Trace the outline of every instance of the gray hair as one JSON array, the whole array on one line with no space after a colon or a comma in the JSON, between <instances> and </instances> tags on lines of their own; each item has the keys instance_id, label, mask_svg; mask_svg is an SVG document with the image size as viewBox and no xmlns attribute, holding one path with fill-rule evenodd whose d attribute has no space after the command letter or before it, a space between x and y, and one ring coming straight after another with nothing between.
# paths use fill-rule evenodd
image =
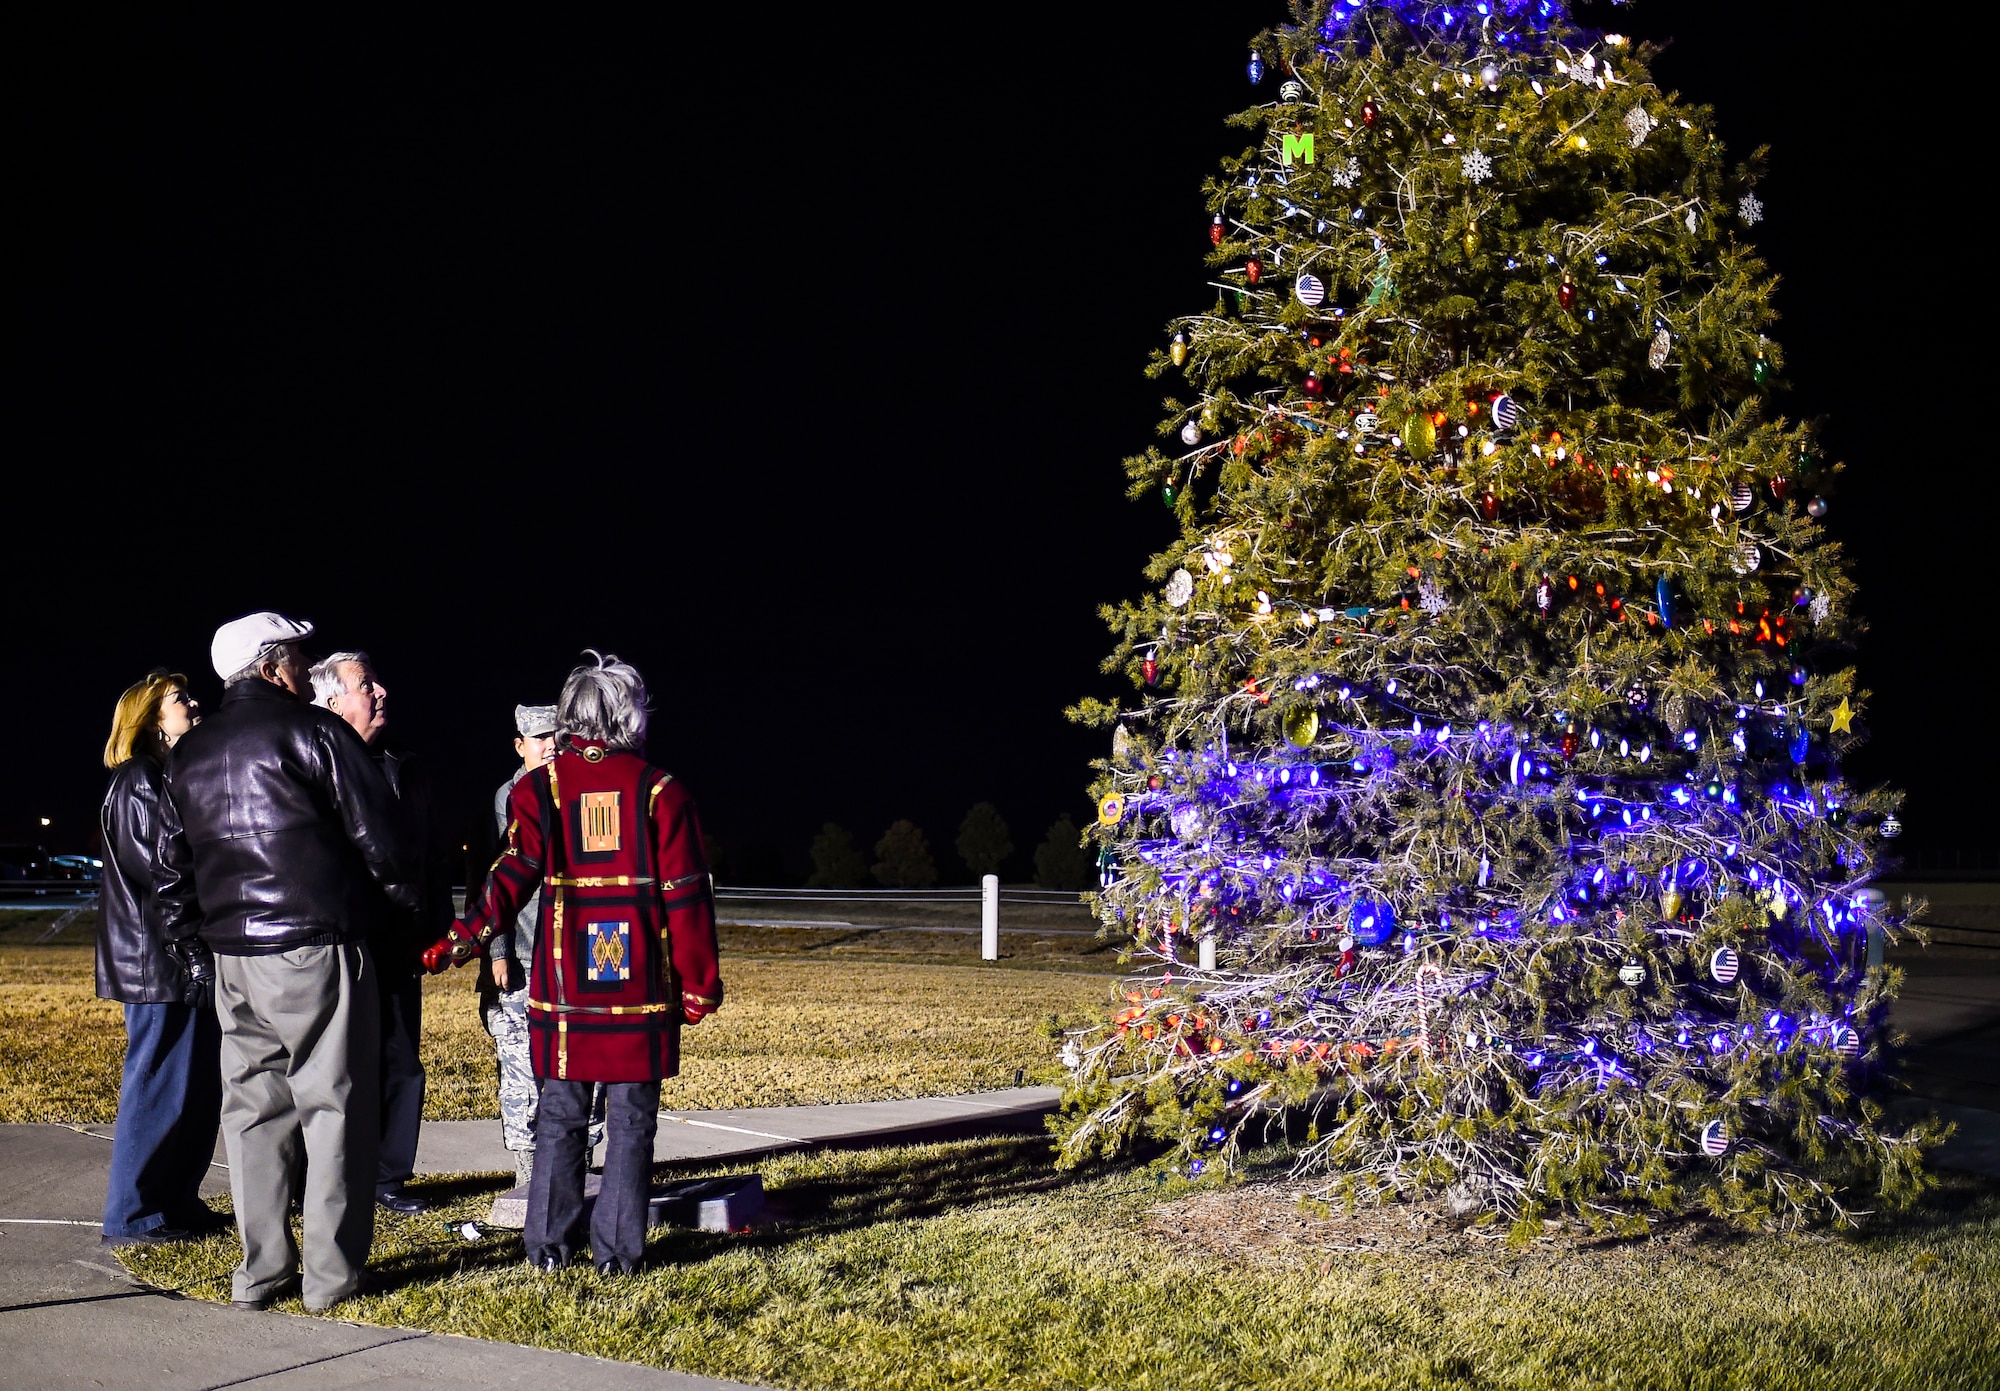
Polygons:
<instances>
[{"instance_id":1,"label":"gray hair","mask_svg":"<svg viewBox=\"0 0 2000 1391\"><path fill-rule=\"evenodd\" d=\"M354 663L366 668L373 666L366 652L354 651L340 651L331 654L310 668L309 677L313 688L315 703L325 705L346 693L346 686L338 670L343 664Z\"/></svg>"},{"instance_id":2,"label":"gray hair","mask_svg":"<svg viewBox=\"0 0 2000 1391\"><path fill-rule=\"evenodd\" d=\"M564 737L601 740L612 750L643 752L649 712L647 692L642 678L636 669L615 656L585 649L592 661L578 666L566 679L558 704L559 726Z\"/></svg>"},{"instance_id":3,"label":"gray hair","mask_svg":"<svg viewBox=\"0 0 2000 1391\"><path fill-rule=\"evenodd\" d=\"M296 642L279 642L262 648L251 662L227 678L224 687L232 686L248 680L264 679L264 668L273 665L281 666L288 660L303 660L303 655Z\"/></svg>"}]
</instances>

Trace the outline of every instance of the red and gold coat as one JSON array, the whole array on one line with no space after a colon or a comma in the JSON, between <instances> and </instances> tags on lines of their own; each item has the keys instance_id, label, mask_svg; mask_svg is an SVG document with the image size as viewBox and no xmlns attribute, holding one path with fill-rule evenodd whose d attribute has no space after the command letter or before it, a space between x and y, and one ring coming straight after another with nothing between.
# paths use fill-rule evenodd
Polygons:
<instances>
[{"instance_id":1,"label":"red and gold coat","mask_svg":"<svg viewBox=\"0 0 2000 1391\"><path fill-rule=\"evenodd\" d=\"M532 1064L537 1077L606 1082L647 1082L677 1075L680 1025L714 1010L722 1001L711 885L692 799L673 778L636 755L580 740L545 765L521 778L510 796L504 849L468 909L460 932L484 944L540 889L539 932L530 973L528 1013Z\"/></svg>"}]
</instances>

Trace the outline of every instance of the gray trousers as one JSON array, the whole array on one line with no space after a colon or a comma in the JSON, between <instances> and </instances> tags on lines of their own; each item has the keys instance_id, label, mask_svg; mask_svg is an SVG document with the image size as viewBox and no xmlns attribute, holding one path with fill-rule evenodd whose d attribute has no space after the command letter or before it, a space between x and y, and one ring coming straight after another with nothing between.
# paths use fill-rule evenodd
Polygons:
<instances>
[{"instance_id":1,"label":"gray trousers","mask_svg":"<svg viewBox=\"0 0 2000 1391\"><path fill-rule=\"evenodd\" d=\"M233 1275L233 1299L264 1299L280 1291L298 1270L299 1256L290 1229L289 1207L303 1158L304 1259L301 1292L308 1309L322 1309L357 1291L372 1242L379 1125L379 999L373 959L364 944L306 947L268 956L217 956L216 1004L220 1021L223 1092L221 1124L244 1259Z\"/></svg>"}]
</instances>

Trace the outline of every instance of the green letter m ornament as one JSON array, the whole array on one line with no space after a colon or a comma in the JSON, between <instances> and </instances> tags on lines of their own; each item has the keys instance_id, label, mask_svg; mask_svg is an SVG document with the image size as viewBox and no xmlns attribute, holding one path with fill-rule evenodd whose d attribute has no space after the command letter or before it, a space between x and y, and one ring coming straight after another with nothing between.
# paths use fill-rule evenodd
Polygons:
<instances>
[{"instance_id":1,"label":"green letter m ornament","mask_svg":"<svg viewBox=\"0 0 2000 1391\"><path fill-rule=\"evenodd\" d=\"M1282 135L1281 156L1282 164L1286 167L1293 167L1295 154L1307 165L1314 164L1314 132L1306 132L1301 134L1286 133Z\"/></svg>"}]
</instances>

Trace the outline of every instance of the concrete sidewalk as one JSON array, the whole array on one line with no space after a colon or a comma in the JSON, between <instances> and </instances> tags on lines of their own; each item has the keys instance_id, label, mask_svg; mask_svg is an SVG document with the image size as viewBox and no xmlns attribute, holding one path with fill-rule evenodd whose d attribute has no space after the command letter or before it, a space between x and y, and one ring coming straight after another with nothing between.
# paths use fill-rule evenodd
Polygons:
<instances>
[{"instance_id":1,"label":"concrete sidewalk","mask_svg":"<svg viewBox=\"0 0 2000 1391\"><path fill-rule=\"evenodd\" d=\"M726 1391L742 1384L480 1340L274 1313L248 1314L141 1285L97 1244L109 1155L109 1128L0 1124L0 1389L142 1387L147 1391L203 1391L242 1386L292 1391L403 1387L445 1391L586 1386L593 1391ZM803 1148L860 1147L1036 1129L1056 1098L1055 1088L1026 1088L968 1096L837 1106L663 1113L655 1157L691 1161L749 1158ZM512 1171L494 1121L426 1123L418 1165L422 1173ZM219 1152L203 1192L227 1193L227 1174Z\"/></svg>"}]
</instances>

